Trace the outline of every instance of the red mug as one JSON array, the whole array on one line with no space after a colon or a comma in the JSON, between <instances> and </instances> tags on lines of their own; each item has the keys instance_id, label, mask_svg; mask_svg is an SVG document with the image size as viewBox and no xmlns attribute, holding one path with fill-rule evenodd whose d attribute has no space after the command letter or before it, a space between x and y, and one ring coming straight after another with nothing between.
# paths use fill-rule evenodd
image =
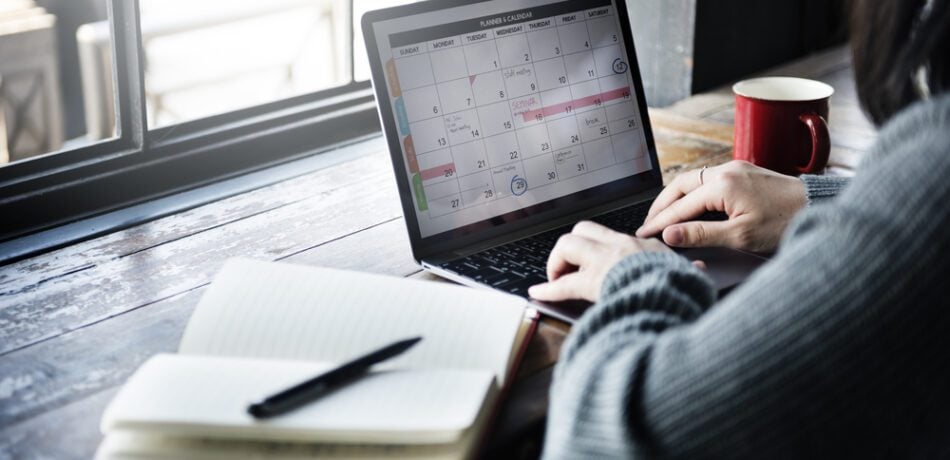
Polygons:
<instances>
[{"instance_id":1,"label":"red mug","mask_svg":"<svg viewBox=\"0 0 950 460\"><path fill-rule=\"evenodd\" d=\"M822 172L828 162L830 151L830 138L827 123L829 112L829 100L834 91L832 87L824 83L812 80L788 77L766 77L742 81L732 86L736 97L734 144L734 157L788 175Z\"/></svg>"}]
</instances>

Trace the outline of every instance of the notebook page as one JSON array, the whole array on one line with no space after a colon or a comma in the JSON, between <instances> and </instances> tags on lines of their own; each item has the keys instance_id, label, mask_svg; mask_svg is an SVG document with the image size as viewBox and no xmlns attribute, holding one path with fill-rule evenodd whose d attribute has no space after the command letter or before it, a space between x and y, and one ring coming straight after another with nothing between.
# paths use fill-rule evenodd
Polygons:
<instances>
[{"instance_id":1,"label":"notebook page","mask_svg":"<svg viewBox=\"0 0 950 460\"><path fill-rule=\"evenodd\" d=\"M135 431L113 431L108 433L96 452L96 460L183 460L259 460L264 458L289 460L320 459L328 460L385 459L440 460L473 458L477 450L476 442L481 439L490 417L490 410L481 412L474 426L466 430L459 441L451 444L350 444L328 443L291 443L171 437Z\"/></svg>"},{"instance_id":2,"label":"notebook page","mask_svg":"<svg viewBox=\"0 0 950 460\"><path fill-rule=\"evenodd\" d=\"M455 460L471 457L474 445L474 439L462 443L435 445L295 444L203 439L173 438L136 432L115 432L107 435L97 450L95 460L257 460L266 459L299 460L319 459L324 460L405 459L420 460Z\"/></svg>"},{"instance_id":3,"label":"notebook page","mask_svg":"<svg viewBox=\"0 0 950 460\"><path fill-rule=\"evenodd\" d=\"M493 394L494 376L487 370L443 369L374 372L300 408L279 417L257 420L246 413L249 404L329 369L333 365L307 362L161 354L148 360L130 379L106 410L102 419L102 431L141 431L172 436L282 441L441 444L457 442L465 430L474 424L486 399Z\"/></svg>"},{"instance_id":4,"label":"notebook page","mask_svg":"<svg viewBox=\"0 0 950 460\"><path fill-rule=\"evenodd\" d=\"M437 282L407 279L332 269L238 259L227 262L199 303L186 329L180 348L181 353L256 358L268 358L340 363L398 340L421 335L424 340L404 354L377 367L383 369L434 369L459 368L490 369L503 382L516 335L523 321L526 301L514 296Z\"/></svg>"}]
</instances>

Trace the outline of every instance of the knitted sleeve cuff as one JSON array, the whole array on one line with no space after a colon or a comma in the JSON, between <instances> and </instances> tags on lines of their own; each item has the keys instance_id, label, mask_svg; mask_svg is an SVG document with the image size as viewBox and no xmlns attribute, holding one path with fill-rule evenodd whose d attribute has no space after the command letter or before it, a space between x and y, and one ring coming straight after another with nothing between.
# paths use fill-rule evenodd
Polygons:
<instances>
[{"instance_id":1,"label":"knitted sleeve cuff","mask_svg":"<svg viewBox=\"0 0 950 460\"><path fill-rule=\"evenodd\" d=\"M850 182L850 178L838 176L814 175L806 175L800 175L800 180L804 183L806 195L807 205L811 206L831 199L838 195L841 190Z\"/></svg>"},{"instance_id":2,"label":"knitted sleeve cuff","mask_svg":"<svg viewBox=\"0 0 950 460\"><path fill-rule=\"evenodd\" d=\"M661 323L669 325L692 321L710 307L716 300L716 291L710 278L687 259L673 252L644 252L628 256L612 267L605 276L599 301L584 312L583 316L575 323L567 340L562 347L562 359L569 360L590 339L615 323L635 315L648 319L655 326Z\"/></svg>"},{"instance_id":3,"label":"knitted sleeve cuff","mask_svg":"<svg viewBox=\"0 0 950 460\"><path fill-rule=\"evenodd\" d=\"M672 252L642 252L626 257L609 270L605 277L601 290L601 299L607 299L643 278L648 274L658 275L657 280L663 288L684 289L692 294L696 292L704 292L700 297L706 297L702 303L708 306L715 298L715 291L711 289L711 282L706 274L685 258ZM711 291L711 295L705 293Z\"/></svg>"}]
</instances>

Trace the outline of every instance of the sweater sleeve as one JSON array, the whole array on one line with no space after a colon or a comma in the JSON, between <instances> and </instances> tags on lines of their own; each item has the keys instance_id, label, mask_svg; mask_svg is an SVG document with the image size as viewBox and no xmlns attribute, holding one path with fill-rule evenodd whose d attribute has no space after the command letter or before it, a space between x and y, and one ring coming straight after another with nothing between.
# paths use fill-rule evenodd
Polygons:
<instances>
[{"instance_id":1,"label":"sweater sleeve","mask_svg":"<svg viewBox=\"0 0 950 460\"><path fill-rule=\"evenodd\" d=\"M710 280L683 259L671 254L638 254L625 259L608 273L600 302L586 312L565 343L553 382L544 455L549 458L669 457L690 458L739 458L940 457L948 455L946 436L950 426L950 300L946 294L945 274L950 272L950 214L945 207L950 198L950 139L943 134L950 125L950 98L939 105L914 109L889 125L861 170L841 196L827 205L811 207L796 218L775 258L719 303L715 305Z\"/></svg>"},{"instance_id":2,"label":"sweater sleeve","mask_svg":"<svg viewBox=\"0 0 950 460\"><path fill-rule=\"evenodd\" d=\"M839 176L813 175L804 174L800 176L800 180L804 183L807 203L809 206L823 202L835 197L849 184L851 178Z\"/></svg>"}]
</instances>

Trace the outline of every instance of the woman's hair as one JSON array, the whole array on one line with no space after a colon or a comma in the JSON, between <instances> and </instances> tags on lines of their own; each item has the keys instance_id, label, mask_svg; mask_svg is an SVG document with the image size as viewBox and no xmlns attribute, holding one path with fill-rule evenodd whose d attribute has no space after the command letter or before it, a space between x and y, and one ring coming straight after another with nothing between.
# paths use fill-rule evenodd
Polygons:
<instances>
[{"instance_id":1,"label":"woman's hair","mask_svg":"<svg viewBox=\"0 0 950 460\"><path fill-rule=\"evenodd\" d=\"M950 88L950 0L913 0L852 0L850 34L858 96L862 106L876 124L882 124L899 111L923 97L925 92L935 95Z\"/></svg>"}]
</instances>

